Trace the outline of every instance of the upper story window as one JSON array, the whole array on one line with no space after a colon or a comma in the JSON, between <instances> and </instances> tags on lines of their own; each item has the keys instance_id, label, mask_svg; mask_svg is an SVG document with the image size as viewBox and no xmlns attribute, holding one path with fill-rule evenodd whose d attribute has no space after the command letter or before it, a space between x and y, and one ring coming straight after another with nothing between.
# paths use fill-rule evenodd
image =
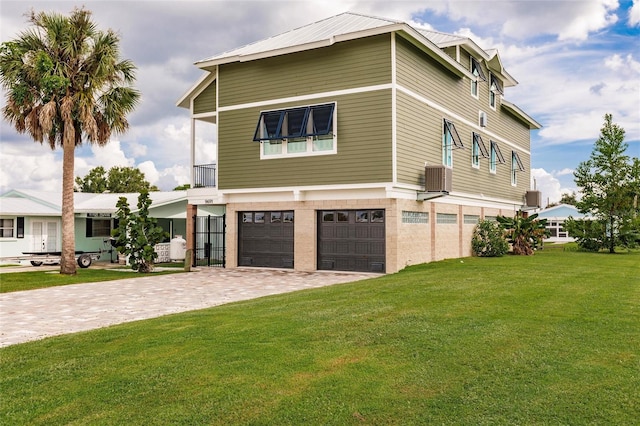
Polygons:
<instances>
[{"instance_id":1,"label":"upper story window","mask_svg":"<svg viewBox=\"0 0 640 426\"><path fill-rule=\"evenodd\" d=\"M486 78L479 63L474 57L470 57L471 67L471 72L476 78L471 81L471 95L477 98L479 97L479 85L480 81L486 81Z\"/></svg>"},{"instance_id":2,"label":"upper story window","mask_svg":"<svg viewBox=\"0 0 640 426\"><path fill-rule=\"evenodd\" d=\"M462 142L455 126L450 120L444 119L443 122L443 133L442 158L443 164L449 167L453 167L453 148L465 148Z\"/></svg>"},{"instance_id":3,"label":"upper story window","mask_svg":"<svg viewBox=\"0 0 640 426\"><path fill-rule=\"evenodd\" d=\"M489 154L480 134L474 132L472 138L473 138L472 155L472 166L478 168L479 168L480 160L482 158L489 158Z\"/></svg>"},{"instance_id":4,"label":"upper story window","mask_svg":"<svg viewBox=\"0 0 640 426\"><path fill-rule=\"evenodd\" d=\"M505 160L503 156L497 143L493 141L490 141L490 173L496 173L497 164L504 164Z\"/></svg>"},{"instance_id":5,"label":"upper story window","mask_svg":"<svg viewBox=\"0 0 640 426\"><path fill-rule=\"evenodd\" d=\"M336 103L324 104L261 112L253 140L261 143L261 158L278 158L294 156L333 154L337 153L336 126Z\"/></svg>"},{"instance_id":6,"label":"upper story window","mask_svg":"<svg viewBox=\"0 0 640 426\"><path fill-rule=\"evenodd\" d=\"M502 83L500 81L495 75L491 74L490 89L489 93L490 101L490 106L492 109L496 109L497 102L498 96L504 94L502 87Z\"/></svg>"},{"instance_id":7,"label":"upper story window","mask_svg":"<svg viewBox=\"0 0 640 426\"><path fill-rule=\"evenodd\" d=\"M525 170L524 166L517 152L513 151L512 151L511 174L511 184L513 185L517 185L517 172L521 172Z\"/></svg>"}]
</instances>

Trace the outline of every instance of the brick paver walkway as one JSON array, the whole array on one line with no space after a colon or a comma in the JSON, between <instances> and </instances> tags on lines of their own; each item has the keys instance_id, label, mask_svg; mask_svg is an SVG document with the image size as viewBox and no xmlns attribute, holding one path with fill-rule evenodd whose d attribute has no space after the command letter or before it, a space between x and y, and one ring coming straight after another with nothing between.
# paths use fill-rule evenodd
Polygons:
<instances>
[{"instance_id":1,"label":"brick paver walkway","mask_svg":"<svg viewBox=\"0 0 640 426\"><path fill-rule=\"evenodd\" d=\"M319 287L375 277L380 274L328 272L303 272L247 268L230 269L204 268L193 272L145 277L127 278L115 281L70 285L18 292L0 294L0 347L16 344L62 334L89 330L126 322L158 317L163 315L206 308L226 303L299 290Z\"/></svg>"}]
</instances>

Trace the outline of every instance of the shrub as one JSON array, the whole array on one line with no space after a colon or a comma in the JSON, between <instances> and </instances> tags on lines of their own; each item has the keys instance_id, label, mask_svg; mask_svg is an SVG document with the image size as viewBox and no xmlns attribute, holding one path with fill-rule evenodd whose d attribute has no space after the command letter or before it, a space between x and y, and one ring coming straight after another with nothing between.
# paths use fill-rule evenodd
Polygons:
<instances>
[{"instance_id":1,"label":"shrub","mask_svg":"<svg viewBox=\"0 0 640 426\"><path fill-rule=\"evenodd\" d=\"M472 250L474 255L481 257L499 257L505 255L508 251L509 247L507 242L503 236L503 231L499 224L493 221L485 220L480 220L474 229L474 233L472 239Z\"/></svg>"}]
</instances>

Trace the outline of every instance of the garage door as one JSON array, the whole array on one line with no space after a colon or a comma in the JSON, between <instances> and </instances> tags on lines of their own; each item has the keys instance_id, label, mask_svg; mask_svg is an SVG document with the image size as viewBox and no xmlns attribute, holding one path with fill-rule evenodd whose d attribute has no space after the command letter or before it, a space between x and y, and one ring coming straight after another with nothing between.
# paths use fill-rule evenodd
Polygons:
<instances>
[{"instance_id":1,"label":"garage door","mask_svg":"<svg viewBox=\"0 0 640 426\"><path fill-rule=\"evenodd\" d=\"M352 210L318 211L318 269L371 272L385 272L385 213L383 209L370 209L366 210Z\"/></svg>"},{"instance_id":2,"label":"garage door","mask_svg":"<svg viewBox=\"0 0 640 426\"><path fill-rule=\"evenodd\" d=\"M294 250L294 211L252 211L250 212L240 212L238 219L239 226L238 249L238 266L247 266L285 268L293 268Z\"/></svg>"}]
</instances>

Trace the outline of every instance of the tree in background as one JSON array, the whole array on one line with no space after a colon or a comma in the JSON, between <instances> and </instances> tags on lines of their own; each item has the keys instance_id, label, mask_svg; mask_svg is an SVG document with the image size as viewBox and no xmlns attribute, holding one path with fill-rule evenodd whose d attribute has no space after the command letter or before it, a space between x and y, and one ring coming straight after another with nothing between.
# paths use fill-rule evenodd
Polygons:
<instances>
[{"instance_id":1,"label":"tree in background","mask_svg":"<svg viewBox=\"0 0 640 426\"><path fill-rule=\"evenodd\" d=\"M590 157L587 161L580 163L574 172L575 182L583 195L576 205L580 212L591 215L595 221L600 222L601 226L581 226L584 231L584 241L603 239L602 244L613 254L617 245L628 246L637 244L639 237L639 214L638 199L640 192L640 167L638 158L631 158L625 154L628 144L624 143L625 130L613 122L611 114L605 114L605 121ZM594 235L589 234L590 228L594 228ZM604 228L605 232L603 237L600 231ZM570 227L576 224L571 222Z\"/></svg>"},{"instance_id":2,"label":"tree in background","mask_svg":"<svg viewBox=\"0 0 640 426\"><path fill-rule=\"evenodd\" d=\"M191 188L191 186L188 182L187 184L180 185L174 188L173 191L177 191L186 190Z\"/></svg>"},{"instance_id":3,"label":"tree in background","mask_svg":"<svg viewBox=\"0 0 640 426\"><path fill-rule=\"evenodd\" d=\"M563 193L559 202L560 204L564 204L571 205L575 206L577 202L577 196L576 192L572 192L571 194L565 193Z\"/></svg>"},{"instance_id":4,"label":"tree in background","mask_svg":"<svg viewBox=\"0 0 640 426\"><path fill-rule=\"evenodd\" d=\"M61 147L63 151L62 198L62 246L60 274L76 274L74 214L74 171L75 147L82 144L83 139L92 144L105 145L110 139L112 132L123 133L128 129L126 115L132 111L137 103L140 95L131 85L134 81L135 67L131 61L119 59L119 38L113 30L99 31L91 20L91 11L75 8L68 17L55 13L31 12L29 20L33 27L21 33L17 39L0 44L0 79L6 92L6 104L3 109L3 117L13 125L18 133L28 133L33 140L42 144L45 140L51 149Z\"/></svg>"},{"instance_id":5,"label":"tree in background","mask_svg":"<svg viewBox=\"0 0 640 426\"><path fill-rule=\"evenodd\" d=\"M513 254L518 255L532 255L537 247L542 244L542 240L547 233L547 219L537 219L538 214L534 214L526 217L520 210L513 218L498 216L497 219L504 231L508 241L512 246Z\"/></svg>"},{"instance_id":6,"label":"tree in background","mask_svg":"<svg viewBox=\"0 0 640 426\"><path fill-rule=\"evenodd\" d=\"M155 185L152 185L147 181L143 172L136 168L130 167L112 167L107 174L103 166L99 166L90 170L88 174L83 178L79 177L75 177L76 191L80 192L95 193L111 192L112 193L139 193L143 191L160 191Z\"/></svg>"},{"instance_id":7,"label":"tree in background","mask_svg":"<svg viewBox=\"0 0 640 426\"><path fill-rule=\"evenodd\" d=\"M137 213L132 213L126 197L120 197L117 203L116 217L118 221L118 227L112 231L112 235L115 239L115 246L118 252L127 256L133 270L145 273L152 271L154 261L157 257L154 246L170 236L157 224L157 219L149 216L149 206L152 204L147 190L141 192L138 198Z\"/></svg>"}]
</instances>

